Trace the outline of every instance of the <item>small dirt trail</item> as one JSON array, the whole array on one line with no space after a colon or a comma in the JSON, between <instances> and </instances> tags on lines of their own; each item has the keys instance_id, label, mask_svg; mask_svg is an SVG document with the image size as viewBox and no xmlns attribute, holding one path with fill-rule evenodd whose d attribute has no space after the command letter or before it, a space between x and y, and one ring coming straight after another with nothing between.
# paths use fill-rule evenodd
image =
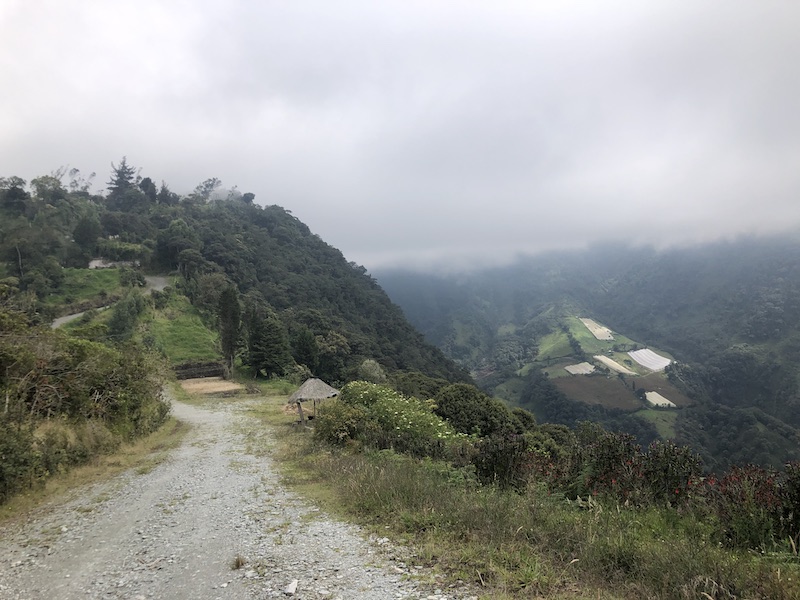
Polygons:
<instances>
[{"instance_id":1,"label":"small dirt trail","mask_svg":"<svg viewBox=\"0 0 800 600\"><path fill-rule=\"evenodd\" d=\"M181 446L159 465L147 473L129 472L111 480L77 491L74 497L39 509L24 522L0 527L0 597L5 600L96 599L255 599L291 596L306 599L468 598L471 594L459 589L438 590L421 582L421 578L437 581L425 569L404 563L400 552L385 539L367 539L357 527L337 522L283 487L269 457L246 453L247 443L268 441L268 432L256 427L245 412L251 401L238 400L203 408L173 402L174 416L193 425ZM246 561L240 568L233 568L237 555Z\"/></svg>"}]
</instances>

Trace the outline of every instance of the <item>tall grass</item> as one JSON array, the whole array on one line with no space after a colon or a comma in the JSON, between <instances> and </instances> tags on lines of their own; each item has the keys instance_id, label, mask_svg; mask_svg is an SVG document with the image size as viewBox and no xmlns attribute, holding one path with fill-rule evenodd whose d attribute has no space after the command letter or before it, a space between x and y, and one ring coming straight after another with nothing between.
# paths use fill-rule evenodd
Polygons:
<instances>
[{"instance_id":1,"label":"tall grass","mask_svg":"<svg viewBox=\"0 0 800 600\"><path fill-rule=\"evenodd\" d=\"M46 303L58 305L65 304L70 305L102 297L117 296L121 293L120 274L119 269L91 269L63 268L64 279L59 288L47 297Z\"/></svg>"},{"instance_id":2,"label":"tall grass","mask_svg":"<svg viewBox=\"0 0 800 600\"><path fill-rule=\"evenodd\" d=\"M430 460L418 460L388 451L356 453L323 450L306 437L292 436L294 472L302 472L305 483L312 481L332 491L338 509L364 523L391 530L397 537L413 541L423 559L456 577L483 587L488 597L551 598L621 598L692 599L753 598L777 600L800 599L798 562L790 560L777 564L757 555L723 549L713 539L714 526L705 516L655 508L634 510L601 504L591 499L570 502L540 486L530 486L523 494L478 484L470 472Z\"/></svg>"}]
</instances>

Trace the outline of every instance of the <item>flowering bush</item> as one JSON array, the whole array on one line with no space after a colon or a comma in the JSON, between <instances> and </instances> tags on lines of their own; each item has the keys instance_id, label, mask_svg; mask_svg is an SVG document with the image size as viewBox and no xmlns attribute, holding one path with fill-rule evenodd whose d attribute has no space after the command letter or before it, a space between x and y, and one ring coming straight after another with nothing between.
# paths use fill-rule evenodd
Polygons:
<instances>
[{"instance_id":1,"label":"flowering bush","mask_svg":"<svg viewBox=\"0 0 800 600\"><path fill-rule=\"evenodd\" d=\"M329 443L341 445L350 440L362 443L368 446L383 449L388 448L418 456L443 456L450 442L463 437L456 433L449 424L432 412L432 403L414 398L407 398L391 388L362 381L355 381L344 386L338 401L326 403L320 411L315 430L316 435Z\"/></svg>"}]
</instances>

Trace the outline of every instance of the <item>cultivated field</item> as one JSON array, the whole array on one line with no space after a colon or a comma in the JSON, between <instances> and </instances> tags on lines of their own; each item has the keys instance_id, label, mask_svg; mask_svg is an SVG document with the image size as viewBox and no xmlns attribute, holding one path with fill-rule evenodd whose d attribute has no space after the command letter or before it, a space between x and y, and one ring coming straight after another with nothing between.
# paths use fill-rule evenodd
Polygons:
<instances>
[{"instance_id":1,"label":"cultivated field","mask_svg":"<svg viewBox=\"0 0 800 600\"><path fill-rule=\"evenodd\" d=\"M593 358L604 364L606 366L614 371L628 375L637 375L635 372L625 367L612 359L602 355L595 355Z\"/></svg>"},{"instance_id":2,"label":"cultivated field","mask_svg":"<svg viewBox=\"0 0 800 600\"><path fill-rule=\"evenodd\" d=\"M589 377L565 377L553 379L553 384L570 398L588 404L598 404L610 408L615 408L630 411L635 411L642 408L642 403L634 394L632 390L616 377L610 378L599 376Z\"/></svg>"},{"instance_id":3,"label":"cultivated field","mask_svg":"<svg viewBox=\"0 0 800 600\"><path fill-rule=\"evenodd\" d=\"M595 337L596 339L604 341L613 341L614 338L611 332L608 328L597 323L593 320L588 318L580 318L580 320Z\"/></svg>"},{"instance_id":4,"label":"cultivated field","mask_svg":"<svg viewBox=\"0 0 800 600\"><path fill-rule=\"evenodd\" d=\"M668 381L662 373L652 373L646 376L634 378L637 388L642 388L648 391L655 391L672 401L678 407L692 406L694 402L681 392L678 388Z\"/></svg>"},{"instance_id":5,"label":"cultivated field","mask_svg":"<svg viewBox=\"0 0 800 600\"><path fill-rule=\"evenodd\" d=\"M651 406L661 408L676 408L676 405L671 401L657 392L649 391L645 392L645 396L646 400Z\"/></svg>"},{"instance_id":6,"label":"cultivated field","mask_svg":"<svg viewBox=\"0 0 800 600\"><path fill-rule=\"evenodd\" d=\"M572 375L586 375L590 374L595 371L595 367L587 362L583 362L578 364L569 365L563 368Z\"/></svg>"},{"instance_id":7,"label":"cultivated field","mask_svg":"<svg viewBox=\"0 0 800 600\"><path fill-rule=\"evenodd\" d=\"M657 354L649 349L642 349L634 351L628 352L628 355L639 364L652 371L662 371L671 363L671 359Z\"/></svg>"}]
</instances>

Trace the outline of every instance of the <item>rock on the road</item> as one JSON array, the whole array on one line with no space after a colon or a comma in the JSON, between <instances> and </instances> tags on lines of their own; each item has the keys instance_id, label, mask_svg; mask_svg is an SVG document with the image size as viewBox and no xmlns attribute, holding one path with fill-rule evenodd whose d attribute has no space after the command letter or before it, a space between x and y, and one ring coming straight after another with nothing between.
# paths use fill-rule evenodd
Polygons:
<instances>
[{"instance_id":1,"label":"rock on the road","mask_svg":"<svg viewBox=\"0 0 800 600\"><path fill-rule=\"evenodd\" d=\"M40 508L25 522L0 527L0 598L6 600L95 599L222 599L227 600L275 598L331 599L470 598L467 589L431 587L423 581L435 581L430 572L402 561L403 552L384 539L368 539L359 528L334 520L283 487L268 457L248 455L244 433L248 419L239 402L201 408L173 402L174 415L194 426L182 445L155 469L145 473L130 472L109 481L79 490L75 497Z\"/></svg>"}]
</instances>

